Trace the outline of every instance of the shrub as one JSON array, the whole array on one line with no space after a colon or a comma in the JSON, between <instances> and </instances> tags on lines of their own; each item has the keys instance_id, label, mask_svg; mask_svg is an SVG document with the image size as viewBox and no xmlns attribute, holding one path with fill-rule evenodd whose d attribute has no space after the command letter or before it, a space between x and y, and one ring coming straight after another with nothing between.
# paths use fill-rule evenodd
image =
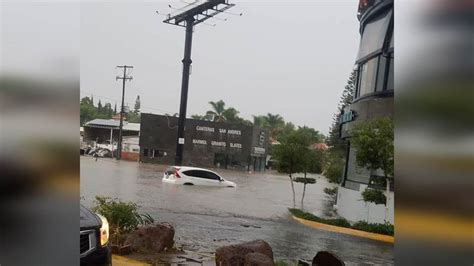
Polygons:
<instances>
[{"instance_id":1,"label":"shrub","mask_svg":"<svg viewBox=\"0 0 474 266\"><path fill-rule=\"evenodd\" d=\"M368 223L365 221L360 221L351 226L355 229L382 234L386 235L390 235L393 236L394 234L394 226L391 224L387 222L383 224L379 223Z\"/></svg>"},{"instance_id":2,"label":"shrub","mask_svg":"<svg viewBox=\"0 0 474 266\"><path fill-rule=\"evenodd\" d=\"M386 204L386 197L383 192L383 191L376 189L372 189L366 188L362 193L363 200L366 202L372 202L376 204Z\"/></svg>"},{"instance_id":3,"label":"shrub","mask_svg":"<svg viewBox=\"0 0 474 266\"><path fill-rule=\"evenodd\" d=\"M154 219L148 214L142 214L138 213L138 204L131 202L123 202L117 199L112 199L109 197L104 197L96 196L92 210L97 213L104 216L108 221L111 235L111 239L120 244L124 239L124 235L138 228L139 225L154 224Z\"/></svg>"},{"instance_id":4,"label":"shrub","mask_svg":"<svg viewBox=\"0 0 474 266\"><path fill-rule=\"evenodd\" d=\"M340 218L332 219L321 218L310 213L305 212L299 209L289 209L290 212L295 216L303 219L322 223L332 225L343 227L350 227L350 223L346 220L344 218Z\"/></svg>"},{"instance_id":5,"label":"shrub","mask_svg":"<svg viewBox=\"0 0 474 266\"><path fill-rule=\"evenodd\" d=\"M324 173L325 177L332 183L339 183L343 174L344 164L342 159L336 156L331 156L331 157L328 162Z\"/></svg>"},{"instance_id":6,"label":"shrub","mask_svg":"<svg viewBox=\"0 0 474 266\"><path fill-rule=\"evenodd\" d=\"M294 181L299 183L314 184L316 183L316 179L315 178L311 178L307 177L308 178L301 177L298 177L294 178Z\"/></svg>"},{"instance_id":7,"label":"shrub","mask_svg":"<svg viewBox=\"0 0 474 266\"><path fill-rule=\"evenodd\" d=\"M322 218L316 216L310 213L305 212L299 209L289 209L290 213L299 218L303 219L322 223L332 225L360 230L363 231L394 236L394 226L387 222L383 224L377 223L369 223L362 221L357 222L352 225L346 220L343 218L330 219Z\"/></svg>"},{"instance_id":8,"label":"shrub","mask_svg":"<svg viewBox=\"0 0 474 266\"><path fill-rule=\"evenodd\" d=\"M324 188L324 192L329 195L332 196L336 195L338 190L338 187L333 187L335 188Z\"/></svg>"},{"instance_id":9,"label":"shrub","mask_svg":"<svg viewBox=\"0 0 474 266\"><path fill-rule=\"evenodd\" d=\"M287 266L289 265L286 261L280 260L276 261L275 262L275 266Z\"/></svg>"}]
</instances>

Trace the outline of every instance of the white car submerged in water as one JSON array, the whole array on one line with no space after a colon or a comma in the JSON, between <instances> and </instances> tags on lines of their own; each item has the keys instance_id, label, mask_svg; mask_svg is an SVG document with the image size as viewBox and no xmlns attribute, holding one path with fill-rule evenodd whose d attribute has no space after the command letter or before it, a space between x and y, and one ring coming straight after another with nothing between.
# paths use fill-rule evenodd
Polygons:
<instances>
[{"instance_id":1,"label":"white car submerged in water","mask_svg":"<svg viewBox=\"0 0 474 266\"><path fill-rule=\"evenodd\" d=\"M236 184L234 182L228 181L221 177L216 173L207 169L192 167L177 166L173 166L168 168L165 172L163 177L162 182L167 183L181 185L197 185L204 186L227 187L236 187Z\"/></svg>"}]
</instances>

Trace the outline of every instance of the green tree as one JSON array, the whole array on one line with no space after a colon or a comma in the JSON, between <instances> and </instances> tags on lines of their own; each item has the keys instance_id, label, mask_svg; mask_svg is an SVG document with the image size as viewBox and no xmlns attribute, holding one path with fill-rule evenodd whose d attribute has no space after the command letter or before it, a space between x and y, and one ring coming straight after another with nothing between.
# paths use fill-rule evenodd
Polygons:
<instances>
[{"instance_id":1,"label":"green tree","mask_svg":"<svg viewBox=\"0 0 474 266\"><path fill-rule=\"evenodd\" d=\"M343 174L344 165L344 161L343 157L339 154L332 152L328 152L326 156L325 157L324 176L327 178L330 183L339 183Z\"/></svg>"},{"instance_id":2,"label":"green tree","mask_svg":"<svg viewBox=\"0 0 474 266\"><path fill-rule=\"evenodd\" d=\"M282 129L284 127L285 123L284 119L278 114L274 114L268 113L265 117L266 125L267 123L270 133L270 137L275 140L277 139L279 133Z\"/></svg>"},{"instance_id":3,"label":"green tree","mask_svg":"<svg viewBox=\"0 0 474 266\"><path fill-rule=\"evenodd\" d=\"M98 114L97 109L93 104L93 99L86 96L87 97L82 98L80 104L80 123L81 127L85 123L96 118L97 118Z\"/></svg>"},{"instance_id":4,"label":"green tree","mask_svg":"<svg viewBox=\"0 0 474 266\"><path fill-rule=\"evenodd\" d=\"M222 100L216 101L218 102L210 101L209 103L211 106L213 110L208 111L206 114L206 115L215 117L214 118L213 121L217 122L221 122L225 121L224 113L225 109L225 102Z\"/></svg>"},{"instance_id":5,"label":"green tree","mask_svg":"<svg viewBox=\"0 0 474 266\"><path fill-rule=\"evenodd\" d=\"M260 128L266 128L268 127L268 123L267 125L266 120L264 116L255 116L254 114L253 119L253 125L254 125Z\"/></svg>"},{"instance_id":6,"label":"green tree","mask_svg":"<svg viewBox=\"0 0 474 266\"><path fill-rule=\"evenodd\" d=\"M296 130L296 126L292 123L287 121L279 133L279 138L290 134L294 131Z\"/></svg>"},{"instance_id":7,"label":"green tree","mask_svg":"<svg viewBox=\"0 0 474 266\"><path fill-rule=\"evenodd\" d=\"M113 112L112 107L110 103L106 103L104 106L104 111L103 111L104 113L109 119L112 118Z\"/></svg>"},{"instance_id":8,"label":"green tree","mask_svg":"<svg viewBox=\"0 0 474 266\"><path fill-rule=\"evenodd\" d=\"M304 126L302 127L298 127L298 130L301 131L302 134L306 134L312 143L318 143L324 140L324 136L318 131L313 128L307 127L308 126Z\"/></svg>"},{"instance_id":9,"label":"green tree","mask_svg":"<svg viewBox=\"0 0 474 266\"><path fill-rule=\"evenodd\" d=\"M340 138L340 125L339 121L341 113L347 106L351 104L353 100L353 96L355 89L356 76L356 72L354 70L351 74L343 91L338 105L337 111L334 115L332 124L330 128L329 135L326 141L328 146L331 147L331 152L336 152L342 155L345 153L347 145L345 141Z\"/></svg>"},{"instance_id":10,"label":"green tree","mask_svg":"<svg viewBox=\"0 0 474 266\"><path fill-rule=\"evenodd\" d=\"M390 180L394 175L394 137L393 120L390 118L379 118L361 122L355 125L351 131L351 144L356 151L356 161L359 166L374 171L381 169L384 175L386 186L386 196L388 199L389 195ZM375 195L376 193L365 192L365 195ZM376 203L380 203L380 200L375 201L368 199L368 201L372 201ZM364 197L365 201L368 198Z\"/></svg>"},{"instance_id":11,"label":"green tree","mask_svg":"<svg viewBox=\"0 0 474 266\"><path fill-rule=\"evenodd\" d=\"M134 107L134 111L135 113L139 113L140 111L141 106L140 97L138 94L137 96Z\"/></svg>"},{"instance_id":12,"label":"green tree","mask_svg":"<svg viewBox=\"0 0 474 266\"><path fill-rule=\"evenodd\" d=\"M342 112L346 107L352 103L353 99L353 95L355 90L356 80L356 71L353 71L351 74L343 91L338 105L337 110L333 117L333 121L330 127L329 134L327 138L325 139L326 143L329 147L329 149L327 153L324 174L330 182L337 183L339 182L342 176L345 162L345 154L347 150L347 142L340 138L340 116Z\"/></svg>"},{"instance_id":13,"label":"green tree","mask_svg":"<svg viewBox=\"0 0 474 266\"><path fill-rule=\"evenodd\" d=\"M293 207L296 207L295 193L293 179L292 174L303 171L305 166L305 157L307 153L310 140L306 135L298 131L295 131L290 134L280 139L280 144L275 147L273 154L276 159L278 163L277 165L278 171L284 173L289 174L293 196Z\"/></svg>"},{"instance_id":14,"label":"green tree","mask_svg":"<svg viewBox=\"0 0 474 266\"><path fill-rule=\"evenodd\" d=\"M90 98L86 96L87 97L84 97L82 98L80 103L82 104L80 105L84 105L93 106L93 99Z\"/></svg>"},{"instance_id":15,"label":"green tree","mask_svg":"<svg viewBox=\"0 0 474 266\"><path fill-rule=\"evenodd\" d=\"M100 115L101 114L103 113L103 108L100 98L98 103L97 110Z\"/></svg>"},{"instance_id":16,"label":"green tree","mask_svg":"<svg viewBox=\"0 0 474 266\"><path fill-rule=\"evenodd\" d=\"M128 122L133 123L140 123L141 119L141 117L140 113L131 112L127 112L129 113L126 113L124 117L125 117Z\"/></svg>"},{"instance_id":17,"label":"green tree","mask_svg":"<svg viewBox=\"0 0 474 266\"><path fill-rule=\"evenodd\" d=\"M243 118L242 120L238 115L239 113L240 112L235 109L236 108L230 107L226 109L222 112L222 115L224 119L224 121L229 122L237 123L238 122L242 122Z\"/></svg>"},{"instance_id":18,"label":"green tree","mask_svg":"<svg viewBox=\"0 0 474 266\"><path fill-rule=\"evenodd\" d=\"M305 193L307 184L314 184L316 180L312 179L308 179L307 177L307 173L313 173L320 174L321 172L323 161L323 156L322 151L313 150L307 149L305 149L304 152L302 170L304 174L303 184L304 184L302 196L301 201L301 207L303 210Z\"/></svg>"}]
</instances>

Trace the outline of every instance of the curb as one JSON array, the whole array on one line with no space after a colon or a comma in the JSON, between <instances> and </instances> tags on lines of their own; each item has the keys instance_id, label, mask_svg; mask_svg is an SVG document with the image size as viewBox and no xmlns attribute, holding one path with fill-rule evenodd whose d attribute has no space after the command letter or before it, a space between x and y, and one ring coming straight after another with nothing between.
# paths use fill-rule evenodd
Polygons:
<instances>
[{"instance_id":1,"label":"curb","mask_svg":"<svg viewBox=\"0 0 474 266\"><path fill-rule=\"evenodd\" d=\"M112 257L112 264L116 266L127 265L145 266L152 265L147 263L146 263L136 260L128 258L118 255L113 254Z\"/></svg>"},{"instance_id":2,"label":"curb","mask_svg":"<svg viewBox=\"0 0 474 266\"><path fill-rule=\"evenodd\" d=\"M374 233L348 228L335 226L333 225L329 225L313 221L307 220L293 216L292 218L302 224L312 228L339 233L360 237L378 241L389 243L394 243L394 236L385 235Z\"/></svg>"}]
</instances>

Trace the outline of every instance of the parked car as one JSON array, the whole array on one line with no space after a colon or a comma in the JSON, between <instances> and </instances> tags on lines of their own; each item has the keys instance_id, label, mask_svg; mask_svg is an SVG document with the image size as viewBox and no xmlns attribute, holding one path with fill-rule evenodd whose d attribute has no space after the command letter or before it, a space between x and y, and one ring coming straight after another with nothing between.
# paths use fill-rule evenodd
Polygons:
<instances>
[{"instance_id":1,"label":"parked car","mask_svg":"<svg viewBox=\"0 0 474 266\"><path fill-rule=\"evenodd\" d=\"M236 187L236 184L234 182L228 181L223 178L216 173L207 169L192 167L173 166L168 168L165 172L163 177L162 182L166 183L182 185L196 185L205 186L228 187Z\"/></svg>"},{"instance_id":2,"label":"parked car","mask_svg":"<svg viewBox=\"0 0 474 266\"><path fill-rule=\"evenodd\" d=\"M80 209L80 265L111 265L111 249L109 239L109 226L106 218L89 210L81 204Z\"/></svg>"}]
</instances>

